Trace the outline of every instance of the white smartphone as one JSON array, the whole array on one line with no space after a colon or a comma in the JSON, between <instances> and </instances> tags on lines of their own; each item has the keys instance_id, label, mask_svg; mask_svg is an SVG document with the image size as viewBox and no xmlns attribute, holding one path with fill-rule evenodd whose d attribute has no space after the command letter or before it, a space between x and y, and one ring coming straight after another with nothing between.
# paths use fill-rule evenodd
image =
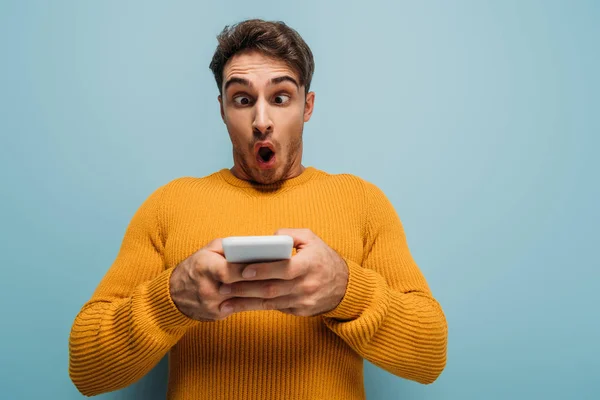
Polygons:
<instances>
[{"instance_id":1,"label":"white smartphone","mask_svg":"<svg viewBox=\"0 0 600 400\"><path fill-rule=\"evenodd\" d=\"M222 240L222 244L226 260L231 263L241 263L266 262L290 259L292 254L293 244L293 237L286 235L268 235L264 236L235 236L227 237Z\"/></svg>"}]
</instances>

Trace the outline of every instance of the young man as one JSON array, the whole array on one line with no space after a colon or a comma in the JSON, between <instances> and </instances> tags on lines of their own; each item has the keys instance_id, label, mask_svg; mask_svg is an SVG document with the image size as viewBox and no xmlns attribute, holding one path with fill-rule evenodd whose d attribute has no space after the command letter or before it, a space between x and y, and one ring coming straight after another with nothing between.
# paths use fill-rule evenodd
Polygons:
<instances>
[{"instance_id":1,"label":"young man","mask_svg":"<svg viewBox=\"0 0 600 400\"><path fill-rule=\"evenodd\" d=\"M157 189L141 206L129 224L118 256L95 292L74 320L70 341L70 377L85 396L120 389L140 379L169 353L168 399L364 399L363 358L400 377L424 383L434 382L446 364L447 327L444 315L410 253L401 223L390 201L376 186L350 174L334 175L302 164L302 128L312 115L315 94L309 90L314 67L312 53L298 33L283 23L249 20L224 29L210 66L218 83L220 110L232 143L234 166L201 178L181 177ZM288 261L252 264L227 264L220 239L229 236L285 234L293 237L295 253Z\"/></svg>"}]
</instances>

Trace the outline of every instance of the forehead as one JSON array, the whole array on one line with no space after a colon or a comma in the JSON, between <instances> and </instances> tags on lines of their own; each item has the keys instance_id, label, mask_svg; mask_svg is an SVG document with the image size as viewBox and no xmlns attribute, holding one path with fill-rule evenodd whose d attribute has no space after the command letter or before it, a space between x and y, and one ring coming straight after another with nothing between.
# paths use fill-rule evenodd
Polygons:
<instances>
[{"instance_id":1,"label":"forehead","mask_svg":"<svg viewBox=\"0 0 600 400\"><path fill-rule=\"evenodd\" d=\"M234 55L226 64L223 71L223 81L225 82L230 78L234 76L241 76L252 81L259 83L263 80L267 80L276 75L289 75L298 80L298 75L295 70L283 61L279 59L269 57L257 51L247 51Z\"/></svg>"}]
</instances>

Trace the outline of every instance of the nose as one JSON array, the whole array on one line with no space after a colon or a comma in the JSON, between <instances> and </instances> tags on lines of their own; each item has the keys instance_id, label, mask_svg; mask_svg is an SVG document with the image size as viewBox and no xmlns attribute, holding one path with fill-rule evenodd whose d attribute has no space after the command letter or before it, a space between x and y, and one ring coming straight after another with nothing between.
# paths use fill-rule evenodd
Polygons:
<instances>
[{"instance_id":1,"label":"nose","mask_svg":"<svg viewBox=\"0 0 600 400\"><path fill-rule=\"evenodd\" d=\"M268 107L265 103L265 101L258 101L255 105L255 113L253 122L252 126L254 131L257 131L264 135L264 134L271 133L273 129L273 123L270 117Z\"/></svg>"}]
</instances>

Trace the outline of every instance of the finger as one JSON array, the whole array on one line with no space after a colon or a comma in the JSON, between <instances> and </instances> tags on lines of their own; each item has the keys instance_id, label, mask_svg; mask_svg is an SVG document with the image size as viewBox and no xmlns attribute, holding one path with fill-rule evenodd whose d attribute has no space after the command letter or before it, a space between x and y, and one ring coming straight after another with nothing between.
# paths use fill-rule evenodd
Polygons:
<instances>
[{"instance_id":1,"label":"finger","mask_svg":"<svg viewBox=\"0 0 600 400\"><path fill-rule=\"evenodd\" d=\"M245 280L246 279L242 277L242 273L248 264L236 263L230 263L228 262L223 258L220 260L213 262L210 269L212 277L214 280L220 283L228 284Z\"/></svg>"},{"instance_id":2,"label":"finger","mask_svg":"<svg viewBox=\"0 0 600 400\"><path fill-rule=\"evenodd\" d=\"M208 243L204 248L211 251L221 255L224 256L224 252L222 244L222 240L221 238L217 238Z\"/></svg>"},{"instance_id":3,"label":"finger","mask_svg":"<svg viewBox=\"0 0 600 400\"><path fill-rule=\"evenodd\" d=\"M304 275L308 269L308 260L304 259L307 257L301 257L297 255L288 260L284 260L271 262L249 264L242 270L242 277L246 280L252 280L250 281L261 280L276 279L291 280Z\"/></svg>"},{"instance_id":4,"label":"finger","mask_svg":"<svg viewBox=\"0 0 600 400\"><path fill-rule=\"evenodd\" d=\"M295 298L292 296L281 296L273 299L255 298L246 298L238 297L229 299L221 303L219 308L224 317L237 312L263 310L274 310L294 308Z\"/></svg>"},{"instance_id":5,"label":"finger","mask_svg":"<svg viewBox=\"0 0 600 400\"><path fill-rule=\"evenodd\" d=\"M264 298L274 298L287 295L293 292L298 281L299 280L264 280L262 281L246 281L222 285L219 289L219 293L224 296L235 297Z\"/></svg>"},{"instance_id":6,"label":"finger","mask_svg":"<svg viewBox=\"0 0 600 400\"><path fill-rule=\"evenodd\" d=\"M226 267L225 265L227 279L221 282L226 283L232 283L247 280L242 275L243 272L249 264L245 263L231 263L227 262Z\"/></svg>"},{"instance_id":7,"label":"finger","mask_svg":"<svg viewBox=\"0 0 600 400\"><path fill-rule=\"evenodd\" d=\"M196 268L203 271L207 271L209 276L215 281L223 283L229 283L238 281L243 279L241 275L247 264L235 264L227 262L222 246L222 239L214 239L196 254Z\"/></svg>"},{"instance_id":8,"label":"finger","mask_svg":"<svg viewBox=\"0 0 600 400\"><path fill-rule=\"evenodd\" d=\"M283 228L278 230L273 234L278 235L287 235L292 237L294 242L293 245L294 248L301 248L309 243L318 237L309 229L301 229Z\"/></svg>"}]
</instances>

